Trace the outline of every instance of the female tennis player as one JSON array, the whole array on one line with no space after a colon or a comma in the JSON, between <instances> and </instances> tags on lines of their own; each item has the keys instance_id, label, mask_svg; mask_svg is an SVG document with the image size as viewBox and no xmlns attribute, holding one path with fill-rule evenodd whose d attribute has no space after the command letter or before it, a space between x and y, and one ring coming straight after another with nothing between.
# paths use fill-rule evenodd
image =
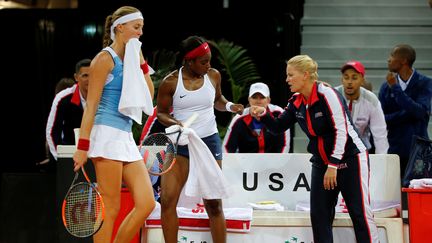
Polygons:
<instances>
[{"instance_id":1,"label":"female tennis player","mask_svg":"<svg viewBox=\"0 0 432 243\"><path fill-rule=\"evenodd\" d=\"M75 162L75 172L90 158L95 166L98 188L103 198L106 213L104 222L100 230L93 236L94 242L112 242L111 238L115 220L120 208L122 180L126 184L132 196L134 203L134 207L121 224L113 242L130 242L142 226L155 206L152 189L147 170L133 138L131 130L132 124L132 118L119 112L119 107L122 97L122 85L125 80L126 68L144 73L145 81L148 87L148 92L153 100L154 87L149 74L149 68L142 55L140 48L136 51L140 61L136 66L127 66L126 63L131 63L125 57L133 46L129 46L130 42L138 39L143 33L142 29L144 24L143 17L140 11L134 7L124 6L116 10L113 14L108 16L105 23L104 48L92 61L90 67L90 76L86 108L83 115L80 131L80 138L73 158ZM142 71L139 68L140 63Z\"/></svg>"}]
</instances>

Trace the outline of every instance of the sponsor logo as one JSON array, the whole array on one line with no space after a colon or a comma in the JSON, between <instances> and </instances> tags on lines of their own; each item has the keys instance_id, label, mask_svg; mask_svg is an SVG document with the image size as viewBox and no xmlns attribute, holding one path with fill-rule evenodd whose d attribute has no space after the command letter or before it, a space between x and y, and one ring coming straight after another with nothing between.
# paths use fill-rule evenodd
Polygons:
<instances>
[{"instance_id":1,"label":"sponsor logo","mask_svg":"<svg viewBox=\"0 0 432 243\"><path fill-rule=\"evenodd\" d=\"M188 237L186 236L180 236L180 239L176 242L179 243L207 243L207 241L203 240L195 241L197 240L189 240L188 242Z\"/></svg>"},{"instance_id":2,"label":"sponsor logo","mask_svg":"<svg viewBox=\"0 0 432 243\"><path fill-rule=\"evenodd\" d=\"M187 95L181 95L178 97L183 98Z\"/></svg>"},{"instance_id":3,"label":"sponsor logo","mask_svg":"<svg viewBox=\"0 0 432 243\"><path fill-rule=\"evenodd\" d=\"M301 119L305 119L302 113L300 112L296 112L296 118Z\"/></svg>"},{"instance_id":4,"label":"sponsor logo","mask_svg":"<svg viewBox=\"0 0 432 243\"><path fill-rule=\"evenodd\" d=\"M337 166L339 170L340 169L344 169L349 167L348 166L347 163L342 163Z\"/></svg>"},{"instance_id":5,"label":"sponsor logo","mask_svg":"<svg viewBox=\"0 0 432 243\"><path fill-rule=\"evenodd\" d=\"M300 238L296 236L292 236L289 240L285 240L284 243L306 243L306 242L299 239Z\"/></svg>"}]
</instances>

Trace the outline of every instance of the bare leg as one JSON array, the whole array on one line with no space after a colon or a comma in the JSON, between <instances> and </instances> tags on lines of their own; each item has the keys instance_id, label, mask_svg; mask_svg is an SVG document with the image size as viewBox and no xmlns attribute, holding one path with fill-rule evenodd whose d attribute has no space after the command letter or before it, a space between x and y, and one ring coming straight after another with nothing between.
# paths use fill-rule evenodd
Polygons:
<instances>
[{"instance_id":1,"label":"bare leg","mask_svg":"<svg viewBox=\"0 0 432 243\"><path fill-rule=\"evenodd\" d=\"M111 239L115 220L118 214L120 207L120 202L121 198L120 195L121 191L122 173L122 168L123 166L121 162L103 159L93 159L93 163L95 168L97 178L98 188L100 192L104 202L105 208L105 216L104 221L101 228L93 237L93 241L96 243L102 243L111 242Z\"/></svg>"},{"instance_id":2,"label":"bare leg","mask_svg":"<svg viewBox=\"0 0 432 243\"><path fill-rule=\"evenodd\" d=\"M162 175L161 184L161 212L162 226L164 237L166 243L178 243L178 218L176 209L179 197L182 189L187 179L189 167L189 163L188 159L182 156L177 156L177 162L168 173Z\"/></svg>"},{"instance_id":3,"label":"bare leg","mask_svg":"<svg viewBox=\"0 0 432 243\"><path fill-rule=\"evenodd\" d=\"M204 204L208 215L209 216L211 235L212 233L212 239L214 243L225 243L226 241L226 223L223 211L222 202L222 200L218 199L214 200L204 200Z\"/></svg>"},{"instance_id":4,"label":"bare leg","mask_svg":"<svg viewBox=\"0 0 432 243\"><path fill-rule=\"evenodd\" d=\"M212 239L214 243L225 243L226 241L226 223L223 211L222 200L219 199L215 200L207 200L203 199L204 203L208 216L209 216L210 228L212 236ZM221 160L217 160L218 165L222 168L222 162Z\"/></svg>"},{"instance_id":5,"label":"bare leg","mask_svg":"<svg viewBox=\"0 0 432 243\"><path fill-rule=\"evenodd\" d=\"M113 243L124 242L130 242L143 225L145 221L155 207L155 202L149 177L143 161L137 161L132 163L124 163L123 172L123 178L127 185L134 201L134 207L125 218L121 224Z\"/></svg>"}]
</instances>

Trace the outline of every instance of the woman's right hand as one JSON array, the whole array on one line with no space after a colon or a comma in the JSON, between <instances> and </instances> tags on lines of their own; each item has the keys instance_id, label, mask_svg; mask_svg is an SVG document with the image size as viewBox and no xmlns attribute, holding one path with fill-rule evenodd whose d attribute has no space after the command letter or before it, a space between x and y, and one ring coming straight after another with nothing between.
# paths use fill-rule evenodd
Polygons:
<instances>
[{"instance_id":1,"label":"woman's right hand","mask_svg":"<svg viewBox=\"0 0 432 243\"><path fill-rule=\"evenodd\" d=\"M386 76L387 83L390 87L397 83L396 76L396 74L392 72L388 72Z\"/></svg>"},{"instance_id":2,"label":"woman's right hand","mask_svg":"<svg viewBox=\"0 0 432 243\"><path fill-rule=\"evenodd\" d=\"M73 156L74 166L74 170L75 172L79 170L87 161L88 160L87 151L81 150L76 150L76 151Z\"/></svg>"},{"instance_id":3,"label":"woman's right hand","mask_svg":"<svg viewBox=\"0 0 432 243\"><path fill-rule=\"evenodd\" d=\"M259 106L250 106L249 111L250 115L255 118L259 120L261 116L263 116L265 114L266 108Z\"/></svg>"},{"instance_id":4,"label":"woman's right hand","mask_svg":"<svg viewBox=\"0 0 432 243\"><path fill-rule=\"evenodd\" d=\"M337 188L337 168L328 167L324 175L324 181L323 179L324 189L327 190L333 190L336 186Z\"/></svg>"}]
</instances>

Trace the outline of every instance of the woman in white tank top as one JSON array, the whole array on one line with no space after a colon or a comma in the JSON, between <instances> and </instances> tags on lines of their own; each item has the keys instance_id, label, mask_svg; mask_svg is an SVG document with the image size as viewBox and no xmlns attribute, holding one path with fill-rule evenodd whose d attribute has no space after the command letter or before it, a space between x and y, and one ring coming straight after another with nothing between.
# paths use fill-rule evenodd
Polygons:
<instances>
[{"instance_id":1,"label":"woman in white tank top","mask_svg":"<svg viewBox=\"0 0 432 243\"><path fill-rule=\"evenodd\" d=\"M209 45L203 38L196 36L190 36L182 42L180 53L178 57L182 62L182 67L169 74L161 83L158 90L157 106L158 110L158 119L164 126L169 126L182 123L195 112L199 114L198 119L190 126L207 145L212 152L220 166L222 162L222 149L215 118L214 109L241 113L244 108L242 104L234 104L226 100L221 91L221 74L210 66L211 54ZM167 173L162 176L161 185L161 210L162 227L166 243L177 243L178 225L178 220L176 208L179 197L188 177L189 163L187 146L179 146L176 165ZM226 228L221 199L204 200L204 205L209 217L213 243L226 242ZM173 115L169 114L171 106L173 110Z\"/></svg>"}]
</instances>

